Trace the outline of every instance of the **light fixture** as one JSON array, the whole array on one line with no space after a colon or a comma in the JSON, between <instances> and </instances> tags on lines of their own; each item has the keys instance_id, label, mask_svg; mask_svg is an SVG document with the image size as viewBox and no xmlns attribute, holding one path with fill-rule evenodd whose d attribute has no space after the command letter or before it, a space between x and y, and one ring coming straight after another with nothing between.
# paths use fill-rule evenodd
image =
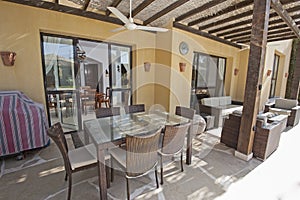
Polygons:
<instances>
[{"instance_id":1,"label":"light fixture","mask_svg":"<svg viewBox=\"0 0 300 200\"><path fill-rule=\"evenodd\" d=\"M269 69L268 71L267 69L267 76L270 76L272 72L273 71Z\"/></svg>"},{"instance_id":2,"label":"light fixture","mask_svg":"<svg viewBox=\"0 0 300 200\"><path fill-rule=\"evenodd\" d=\"M16 53L14 52L6 51L2 51L4 52L0 52L3 64L6 66L13 66L16 58Z\"/></svg>"},{"instance_id":3,"label":"light fixture","mask_svg":"<svg viewBox=\"0 0 300 200\"><path fill-rule=\"evenodd\" d=\"M150 71L151 63L149 62L144 62L144 68L145 72L149 72Z\"/></svg>"},{"instance_id":4,"label":"light fixture","mask_svg":"<svg viewBox=\"0 0 300 200\"><path fill-rule=\"evenodd\" d=\"M238 75L239 71L239 69L235 68L234 70L234 74L235 76Z\"/></svg>"},{"instance_id":5,"label":"light fixture","mask_svg":"<svg viewBox=\"0 0 300 200\"><path fill-rule=\"evenodd\" d=\"M78 44L76 48L76 50L77 56L80 62L83 62L81 61L85 60L86 56L86 53L83 49L79 43Z\"/></svg>"},{"instance_id":6,"label":"light fixture","mask_svg":"<svg viewBox=\"0 0 300 200\"><path fill-rule=\"evenodd\" d=\"M180 62L179 64L180 72L185 72L186 64L187 63L184 63Z\"/></svg>"}]
</instances>

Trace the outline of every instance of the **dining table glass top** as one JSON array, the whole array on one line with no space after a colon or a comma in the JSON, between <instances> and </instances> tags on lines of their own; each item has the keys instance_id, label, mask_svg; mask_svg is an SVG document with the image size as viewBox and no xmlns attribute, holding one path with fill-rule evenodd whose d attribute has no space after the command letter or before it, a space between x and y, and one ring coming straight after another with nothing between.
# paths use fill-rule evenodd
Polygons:
<instances>
[{"instance_id":1,"label":"dining table glass top","mask_svg":"<svg viewBox=\"0 0 300 200\"><path fill-rule=\"evenodd\" d=\"M84 122L84 126L85 130L91 138L96 145L108 143L116 141L125 138L126 134L133 135L139 135L146 134L157 131L157 130L166 125L176 125L188 123L189 119L176 115L165 112L158 112L148 113L144 112L142 113L138 113L109 117L101 118L90 120Z\"/></svg>"}]
</instances>

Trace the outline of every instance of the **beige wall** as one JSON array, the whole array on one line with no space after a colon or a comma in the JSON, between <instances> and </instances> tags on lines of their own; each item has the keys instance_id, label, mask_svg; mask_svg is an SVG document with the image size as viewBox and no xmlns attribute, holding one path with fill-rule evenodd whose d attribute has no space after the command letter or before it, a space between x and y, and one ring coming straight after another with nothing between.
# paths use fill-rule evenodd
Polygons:
<instances>
[{"instance_id":1,"label":"beige wall","mask_svg":"<svg viewBox=\"0 0 300 200\"><path fill-rule=\"evenodd\" d=\"M41 9L0 1L0 51L13 51L17 53L16 61L14 67L5 67L0 61L0 90L18 90L22 91L34 100L41 103L45 103L42 66L40 44L40 32L52 33L103 41L114 42L133 46L133 92L134 94L133 103L145 103L148 110L152 104L161 104L166 110L174 111L176 105L189 106L190 100L193 52L200 52L208 54L227 58L227 62L225 84L225 95L231 95L233 100L243 101L244 95L244 90L248 63L249 50L243 50L174 28L169 32L155 34L142 31L125 31L117 33L112 33L111 30L120 26L112 24L82 17ZM269 92L270 78L265 76L266 70L272 67L274 51L281 55L280 69L278 77L282 77L288 70L291 46L291 42L285 42L271 43L268 46L266 64L263 80L263 88L261 106L266 101ZM276 95L283 97L285 92L286 78L278 79L276 91ZM179 45L181 41L187 42L189 46L189 50L188 54L183 56L179 52ZM143 66L143 62L151 62L151 68L150 72L145 72ZM179 72L179 62L187 63L186 72ZM239 69L238 75L234 75L234 69Z\"/></svg>"},{"instance_id":2,"label":"beige wall","mask_svg":"<svg viewBox=\"0 0 300 200\"><path fill-rule=\"evenodd\" d=\"M192 75L193 53L195 52L199 52L220 57L224 57L227 58L226 68L225 83L225 95L231 95L234 101L236 99L235 95L235 91L231 89L232 83L234 83L235 79L232 74L233 74L233 70L239 63L239 53L240 49L206 38L184 31L179 29L173 28L172 35L172 61L171 65L172 69L170 84L171 91L170 108L169 106L170 111L174 111L176 105L181 105L189 107L190 103L191 79ZM184 40L189 46L189 52L185 55L181 55L179 51L179 44ZM187 65L185 72L179 72L179 62L185 62Z\"/></svg>"},{"instance_id":3,"label":"beige wall","mask_svg":"<svg viewBox=\"0 0 300 200\"><path fill-rule=\"evenodd\" d=\"M275 93L276 97L285 97L287 78L284 73L288 73L289 67L291 50L292 46L292 40L283 41L268 43L266 51L265 66L263 74L262 87L261 95L260 100L259 110L262 111L266 102L268 101L269 97L271 78L272 74L269 76L267 76L267 71L272 70L273 66L274 58L275 53L280 56L280 60L278 72L278 76L276 86L276 91ZM242 49L239 54L240 59L239 66L239 71L237 76L236 87L236 94L235 96L238 101L243 101L244 97L246 80L248 64L249 54L250 53L249 49Z\"/></svg>"},{"instance_id":4,"label":"beige wall","mask_svg":"<svg viewBox=\"0 0 300 200\"><path fill-rule=\"evenodd\" d=\"M260 110L262 110L269 97L270 87L272 74L269 76L267 76L267 71L273 69L274 55L276 54L280 56L280 60L276 85L275 96L284 98L285 97L287 78L284 73L288 73L289 68L290 58L292 46L292 40L285 40L287 41L274 42L268 43L267 48L266 54L265 67L263 75L263 84L261 96L260 106Z\"/></svg>"},{"instance_id":5,"label":"beige wall","mask_svg":"<svg viewBox=\"0 0 300 200\"><path fill-rule=\"evenodd\" d=\"M134 51L133 66L138 66L133 71L134 81L133 85L135 90L141 88L141 92L136 93L139 94L134 97L134 101L140 101L148 105L152 105L154 101L153 94L155 88L148 83L153 83L154 77L154 72L147 73L139 73L143 65L144 61L155 63L155 34L147 32L137 31L126 31L112 34L111 30L119 26L108 23L82 17L41 9L0 1L0 51L13 51L17 53L15 64L13 67L5 67L0 61L0 90L20 90L36 101L41 103L45 103L40 42L40 32L52 33L91 39L102 41L115 42L123 44L132 45ZM139 86L147 83L146 92L144 88Z\"/></svg>"}]
</instances>

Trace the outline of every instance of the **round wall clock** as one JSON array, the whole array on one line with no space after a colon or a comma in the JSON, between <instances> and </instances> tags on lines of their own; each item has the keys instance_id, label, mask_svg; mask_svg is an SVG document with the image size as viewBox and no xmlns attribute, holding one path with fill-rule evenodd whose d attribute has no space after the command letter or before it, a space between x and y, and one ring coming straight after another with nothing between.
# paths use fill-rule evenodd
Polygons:
<instances>
[{"instance_id":1,"label":"round wall clock","mask_svg":"<svg viewBox=\"0 0 300 200\"><path fill-rule=\"evenodd\" d=\"M188 53L189 49L189 47L187 43L185 42L181 42L179 46L179 50L182 55L186 55Z\"/></svg>"}]
</instances>

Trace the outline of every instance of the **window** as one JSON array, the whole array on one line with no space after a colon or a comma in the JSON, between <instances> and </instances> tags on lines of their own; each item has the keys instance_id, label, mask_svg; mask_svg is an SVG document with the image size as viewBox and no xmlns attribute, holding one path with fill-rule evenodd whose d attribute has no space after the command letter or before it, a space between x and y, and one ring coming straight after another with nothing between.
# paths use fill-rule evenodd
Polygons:
<instances>
[{"instance_id":1,"label":"window","mask_svg":"<svg viewBox=\"0 0 300 200\"><path fill-rule=\"evenodd\" d=\"M194 55L193 65L192 78L192 87L195 92L197 96L202 96L199 98L202 98L210 96L223 96L224 94L224 83L226 67L226 58L219 57L213 56L206 54L195 52Z\"/></svg>"}]
</instances>

